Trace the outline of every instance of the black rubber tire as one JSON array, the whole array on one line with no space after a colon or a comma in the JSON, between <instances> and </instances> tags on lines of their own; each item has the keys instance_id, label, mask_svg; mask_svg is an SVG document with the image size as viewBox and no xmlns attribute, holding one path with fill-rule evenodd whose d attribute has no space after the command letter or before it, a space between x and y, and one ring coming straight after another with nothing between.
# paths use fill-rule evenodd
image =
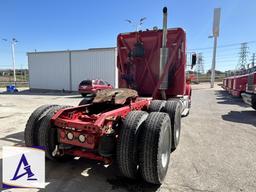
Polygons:
<instances>
[{"instance_id":1,"label":"black rubber tire","mask_svg":"<svg viewBox=\"0 0 256 192\"><path fill-rule=\"evenodd\" d=\"M177 147L179 143L180 138L181 124L181 103L177 100L168 100L166 103L164 110L167 114L168 112L171 121L172 139L172 146L171 151L174 151Z\"/></svg>"},{"instance_id":2,"label":"black rubber tire","mask_svg":"<svg viewBox=\"0 0 256 192\"><path fill-rule=\"evenodd\" d=\"M81 94L82 97L86 97L86 94L82 93Z\"/></svg>"},{"instance_id":3,"label":"black rubber tire","mask_svg":"<svg viewBox=\"0 0 256 192\"><path fill-rule=\"evenodd\" d=\"M52 153L53 152L58 141L57 140L57 129L52 127L51 119L52 117L58 110L70 107L72 106L55 106L50 109L42 119L38 133L38 138L39 146L41 146L45 148L45 154L48 159L53 160L58 160L62 158L64 156L53 156Z\"/></svg>"},{"instance_id":4,"label":"black rubber tire","mask_svg":"<svg viewBox=\"0 0 256 192\"><path fill-rule=\"evenodd\" d=\"M26 124L25 131L24 130L24 135L25 145L29 147L33 146L37 146L38 144L38 129L39 129L42 118L44 117L48 110L57 105L43 105L34 110L33 112L30 116Z\"/></svg>"},{"instance_id":5,"label":"black rubber tire","mask_svg":"<svg viewBox=\"0 0 256 192\"><path fill-rule=\"evenodd\" d=\"M139 162L141 174L144 180L150 183L157 184L161 184L165 178L168 168L170 158L171 144L171 128L169 115L165 113L161 112L153 112L148 115L148 117L144 123L141 135L141 143L142 147L140 151L140 155ZM164 158L165 160L161 159Z\"/></svg>"},{"instance_id":6,"label":"black rubber tire","mask_svg":"<svg viewBox=\"0 0 256 192\"><path fill-rule=\"evenodd\" d=\"M165 106L166 101L162 100L152 100L148 108L148 111L151 112L158 112L162 111Z\"/></svg>"},{"instance_id":7,"label":"black rubber tire","mask_svg":"<svg viewBox=\"0 0 256 192\"><path fill-rule=\"evenodd\" d=\"M131 111L126 117L122 124L122 126L117 143L117 163L121 174L126 177L134 179L137 177L138 173L138 142L140 130L142 126L144 121L147 119L148 113L143 111Z\"/></svg>"},{"instance_id":8,"label":"black rubber tire","mask_svg":"<svg viewBox=\"0 0 256 192\"><path fill-rule=\"evenodd\" d=\"M92 103L92 102L94 98L95 97L86 97L82 100L81 100L79 104L78 103L79 106L88 104Z\"/></svg>"}]
</instances>

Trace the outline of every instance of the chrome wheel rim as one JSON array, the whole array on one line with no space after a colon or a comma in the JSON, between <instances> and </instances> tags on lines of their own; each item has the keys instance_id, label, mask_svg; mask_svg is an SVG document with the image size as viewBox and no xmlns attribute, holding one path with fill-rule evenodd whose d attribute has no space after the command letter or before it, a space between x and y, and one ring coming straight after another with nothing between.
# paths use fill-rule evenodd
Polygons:
<instances>
[{"instance_id":1,"label":"chrome wheel rim","mask_svg":"<svg viewBox=\"0 0 256 192\"><path fill-rule=\"evenodd\" d=\"M175 132L176 136L176 139L180 138L179 137L180 132L178 131L180 130L176 129L176 134Z\"/></svg>"},{"instance_id":2,"label":"chrome wheel rim","mask_svg":"<svg viewBox=\"0 0 256 192\"><path fill-rule=\"evenodd\" d=\"M169 141L167 142L163 142L163 144L161 154L161 163L163 168L165 168L167 166L168 160L168 156L170 152L169 149L170 144L170 140L169 135L167 131L168 127L166 126L164 129L164 136L163 141Z\"/></svg>"}]
</instances>

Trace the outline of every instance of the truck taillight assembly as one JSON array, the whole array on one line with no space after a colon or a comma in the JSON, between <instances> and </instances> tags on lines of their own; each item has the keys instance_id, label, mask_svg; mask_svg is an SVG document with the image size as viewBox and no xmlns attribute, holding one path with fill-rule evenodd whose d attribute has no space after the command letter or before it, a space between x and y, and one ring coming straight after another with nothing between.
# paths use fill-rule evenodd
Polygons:
<instances>
[{"instance_id":1,"label":"truck taillight assembly","mask_svg":"<svg viewBox=\"0 0 256 192\"><path fill-rule=\"evenodd\" d=\"M60 128L58 129L59 133L59 142L66 144L82 147L90 149L94 149L95 145L94 140L95 142L95 136L93 135L82 133L81 131L71 130L73 131L62 129L64 128Z\"/></svg>"},{"instance_id":2,"label":"truck taillight assembly","mask_svg":"<svg viewBox=\"0 0 256 192\"><path fill-rule=\"evenodd\" d=\"M74 138L74 134L72 132L68 132L66 135L68 140L73 140Z\"/></svg>"},{"instance_id":3,"label":"truck taillight assembly","mask_svg":"<svg viewBox=\"0 0 256 192\"><path fill-rule=\"evenodd\" d=\"M86 139L86 135L82 134L80 136L79 134L78 140L82 143L84 143Z\"/></svg>"}]
</instances>

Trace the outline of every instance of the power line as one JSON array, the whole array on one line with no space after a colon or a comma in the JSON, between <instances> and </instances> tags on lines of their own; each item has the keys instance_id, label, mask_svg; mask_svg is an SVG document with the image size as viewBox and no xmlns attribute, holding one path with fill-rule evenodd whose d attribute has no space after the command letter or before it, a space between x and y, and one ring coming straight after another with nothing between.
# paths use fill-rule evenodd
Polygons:
<instances>
[{"instance_id":1,"label":"power line","mask_svg":"<svg viewBox=\"0 0 256 192\"><path fill-rule=\"evenodd\" d=\"M232 59L228 60L229 59L225 60L219 60L217 59L218 62L232 62L236 63L237 61L236 59L230 60Z\"/></svg>"},{"instance_id":2,"label":"power line","mask_svg":"<svg viewBox=\"0 0 256 192\"><path fill-rule=\"evenodd\" d=\"M240 51L240 47L230 48L227 49L226 47L224 48L219 48L221 49L217 52L220 53L229 53L236 52L236 54L239 49ZM197 49L199 50L192 51L195 52L204 52L206 54L212 54L212 50L211 49L203 50Z\"/></svg>"},{"instance_id":3,"label":"power line","mask_svg":"<svg viewBox=\"0 0 256 192\"><path fill-rule=\"evenodd\" d=\"M234 46L241 45L241 43L233 43L235 44L230 44L222 45L218 46L218 48L233 47ZM189 49L188 51L203 50L213 49L213 47L206 47L204 48L197 48ZM251 43L256 43L256 40L251 41L246 42L244 42L248 44Z\"/></svg>"}]
</instances>

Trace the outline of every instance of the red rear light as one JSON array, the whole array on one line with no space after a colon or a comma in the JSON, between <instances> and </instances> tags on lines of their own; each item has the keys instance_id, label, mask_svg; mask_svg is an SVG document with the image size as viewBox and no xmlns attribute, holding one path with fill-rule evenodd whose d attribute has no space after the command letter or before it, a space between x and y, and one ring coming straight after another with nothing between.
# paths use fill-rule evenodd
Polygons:
<instances>
[{"instance_id":1,"label":"red rear light","mask_svg":"<svg viewBox=\"0 0 256 192\"><path fill-rule=\"evenodd\" d=\"M67 132L67 134L66 135L68 140L73 140L74 138L74 134L71 132Z\"/></svg>"},{"instance_id":2,"label":"red rear light","mask_svg":"<svg viewBox=\"0 0 256 192\"><path fill-rule=\"evenodd\" d=\"M82 143L84 143L86 140L86 135L82 134L80 136L79 134L78 140Z\"/></svg>"}]
</instances>

